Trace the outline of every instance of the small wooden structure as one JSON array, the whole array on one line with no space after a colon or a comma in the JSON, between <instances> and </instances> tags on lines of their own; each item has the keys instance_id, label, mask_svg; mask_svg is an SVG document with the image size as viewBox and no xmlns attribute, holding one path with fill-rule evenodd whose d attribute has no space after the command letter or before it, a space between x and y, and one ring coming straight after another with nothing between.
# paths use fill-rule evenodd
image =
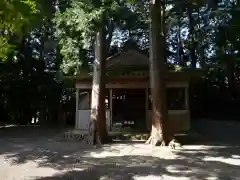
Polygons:
<instances>
[{"instance_id":1,"label":"small wooden structure","mask_svg":"<svg viewBox=\"0 0 240 180\"><path fill-rule=\"evenodd\" d=\"M126 50L107 59L106 98L106 109L107 127L109 131L114 131L118 128L129 128L141 131L150 130L151 128L151 96L149 90L149 60L147 56L135 50ZM189 81L191 76L191 72L173 72L169 71L166 75L167 85L167 97L169 112L169 120L175 132L186 131L190 130L190 116L188 98ZM92 79L91 75L83 74L81 76L77 76L76 81L76 121L75 128L83 132L87 132L90 120L90 116Z\"/></svg>"}]
</instances>

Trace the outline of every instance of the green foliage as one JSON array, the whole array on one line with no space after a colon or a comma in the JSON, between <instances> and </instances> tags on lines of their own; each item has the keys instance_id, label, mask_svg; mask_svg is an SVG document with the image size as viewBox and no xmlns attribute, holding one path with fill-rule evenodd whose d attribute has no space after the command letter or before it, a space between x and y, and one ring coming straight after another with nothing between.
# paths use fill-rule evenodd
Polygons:
<instances>
[{"instance_id":1,"label":"green foliage","mask_svg":"<svg viewBox=\"0 0 240 180\"><path fill-rule=\"evenodd\" d=\"M89 53L86 53L86 51L92 51L96 32L97 32L100 26L105 26L108 32L108 38L106 41L108 49L110 45L112 39L113 33L115 29L130 29L139 19L136 13L133 12L129 7L128 1L117 0L106 0L101 2L96 0L94 1L76 0L72 0L69 6L62 13L61 11L57 13L54 19L54 22L56 26L56 31L55 35L59 41L59 44L61 48L61 53L63 57L62 69L67 72L72 69L75 69L75 71L79 71L84 65L88 64L89 58ZM101 16L104 20L102 22Z\"/></svg>"},{"instance_id":2,"label":"green foliage","mask_svg":"<svg viewBox=\"0 0 240 180\"><path fill-rule=\"evenodd\" d=\"M89 73L89 64L93 59L93 42L99 27L105 25L108 34L106 41L108 48L109 54L113 55L121 50L126 41L136 43L135 48L140 48L148 51L149 47L148 27L149 1L137 0L104 0L100 3L96 0L57 0L0 0L0 59L10 59L0 62L0 111L2 116L2 109L6 110L10 116L17 120L20 118L30 120L23 116L32 115L41 109L47 109L48 115L62 105L61 94L64 90L64 105L70 99L75 103L73 98L74 92L62 89L62 85L59 81L61 73L60 66L69 76L80 72ZM166 40L167 56L170 63L169 69L176 71L190 70L191 61L189 57L190 51L194 52L197 63L201 62L199 47L203 49L205 67L209 70L205 78L206 84L199 92L202 96L201 100L205 98L205 94L211 92L215 99L219 98L221 103L209 106L209 109L217 105L222 106L221 97L229 101L228 79L234 76L235 89L239 90L240 46L240 24L238 19L239 13L238 6L230 1L224 1L220 3L216 0L208 1L193 0L189 1L182 1L168 0L166 11ZM107 73L111 75L126 75L142 74L139 70L130 69L126 72L118 71ZM185 65L181 65L180 55L184 61ZM177 36L180 28L180 41ZM104 23L100 20L104 14ZM57 44L54 40L53 32L57 40ZM60 10L56 13L55 5ZM190 26L189 17L193 19ZM210 96L208 100L214 103ZM207 103L197 109L202 109ZM68 107L74 112L74 107ZM193 27L193 32L188 30ZM193 48L189 45L195 44ZM36 22L38 26L33 26Z\"/></svg>"},{"instance_id":3,"label":"green foliage","mask_svg":"<svg viewBox=\"0 0 240 180\"><path fill-rule=\"evenodd\" d=\"M1 45L0 50L0 59L6 59L9 52L11 52L14 46L9 44L9 40L13 35L17 35L19 36L23 35L23 34L28 26L30 26L32 17L36 14L37 10L37 4L35 0L1 0L0 3L0 41Z\"/></svg>"},{"instance_id":4,"label":"green foliage","mask_svg":"<svg viewBox=\"0 0 240 180\"><path fill-rule=\"evenodd\" d=\"M74 108L75 102L73 97L74 95L74 90L69 91L66 87L58 78L59 66L59 62L61 59L57 48L48 45L52 38L53 34L51 26L48 24L41 24L41 28L35 29L26 37L24 37L22 41L17 43L15 41L15 54L8 54L8 60L0 62L0 112L2 116L1 121L15 123L21 123L26 124L30 122L32 118L38 116L40 123L51 122L58 122L58 112L68 112L68 114L74 115Z\"/></svg>"},{"instance_id":5,"label":"green foliage","mask_svg":"<svg viewBox=\"0 0 240 180\"><path fill-rule=\"evenodd\" d=\"M0 59L4 59L3 60L7 59L8 56L7 56L13 49L14 47L15 46L8 43L8 39L5 37L1 37L0 35L0 42L1 46L0 51Z\"/></svg>"}]
</instances>

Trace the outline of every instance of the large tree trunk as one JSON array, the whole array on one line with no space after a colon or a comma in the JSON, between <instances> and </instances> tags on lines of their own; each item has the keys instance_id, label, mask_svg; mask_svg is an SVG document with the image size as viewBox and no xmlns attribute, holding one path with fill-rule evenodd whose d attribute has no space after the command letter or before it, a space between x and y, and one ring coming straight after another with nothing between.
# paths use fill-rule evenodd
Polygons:
<instances>
[{"instance_id":1,"label":"large tree trunk","mask_svg":"<svg viewBox=\"0 0 240 180\"><path fill-rule=\"evenodd\" d=\"M191 64L191 68L196 69L197 63L196 54L195 52L196 48L196 44L194 36L195 36L194 33L194 19L192 15L193 10L191 6L189 8L188 6L187 13L189 21L189 42L190 40L189 45L189 57Z\"/></svg>"},{"instance_id":2,"label":"large tree trunk","mask_svg":"<svg viewBox=\"0 0 240 180\"><path fill-rule=\"evenodd\" d=\"M106 121L105 94L105 82L106 50L106 43L105 45L106 37L106 31L104 27L104 26L100 28L100 29L96 36L95 51L95 60L93 66L93 80L92 89L91 110L91 118L90 135L91 133L90 138L92 138L93 142L91 143L96 144L100 144L104 143L108 136L106 126Z\"/></svg>"},{"instance_id":3,"label":"large tree trunk","mask_svg":"<svg viewBox=\"0 0 240 180\"><path fill-rule=\"evenodd\" d=\"M230 98L234 100L238 97L236 97L237 95L236 88L235 71L235 65L236 67L234 60L232 56L225 55L225 60L226 58L225 65L225 69L226 75L228 82L228 89L230 94ZM233 55L233 52L232 53Z\"/></svg>"},{"instance_id":4,"label":"large tree trunk","mask_svg":"<svg viewBox=\"0 0 240 180\"><path fill-rule=\"evenodd\" d=\"M161 0L151 0L150 3L150 80L152 99L152 130L151 135L146 143L154 145L167 145L173 137L173 136L168 129L167 125L168 117L168 111L166 103L166 93L165 76L166 70L165 57L164 52L165 54L164 47L165 44L164 39L164 21L161 19L164 18L162 14Z\"/></svg>"},{"instance_id":5,"label":"large tree trunk","mask_svg":"<svg viewBox=\"0 0 240 180\"><path fill-rule=\"evenodd\" d=\"M205 68L205 61L204 48L204 44L203 33L201 29L201 19L200 10L200 6L197 10L198 14L198 38L200 42L198 42L198 46L199 60L200 65L202 69Z\"/></svg>"},{"instance_id":6,"label":"large tree trunk","mask_svg":"<svg viewBox=\"0 0 240 180\"><path fill-rule=\"evenodd\" d=\"M184 56L186 54L184 54L182 42L181 37L181 22L180 17L179 15L178 23L177 38L178 42L178 46L177 53L178 53L177 55L180 66L185 67L186 67L186 64Z\"/></svg>"}]
</instances>

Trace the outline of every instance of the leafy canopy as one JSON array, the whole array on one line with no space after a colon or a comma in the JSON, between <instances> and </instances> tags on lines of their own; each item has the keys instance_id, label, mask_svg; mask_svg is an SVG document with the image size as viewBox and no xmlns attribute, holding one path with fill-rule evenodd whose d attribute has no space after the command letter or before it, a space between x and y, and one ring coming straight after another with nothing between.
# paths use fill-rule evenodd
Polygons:
<instances>
[{"instance_id":1,"label":"leafy canopy","mask_svg":"<svg viewBox=\"0 0 240 180\"><path fill-rule=\"evenodd\" d=\"M112 37L113 30L117 28L129 28L129 22L134 26L134 22L136 23L136 19L138 19L137 14L132 11L128 0L90 0L71 0L71 2L67 8L63 10L59 10L56 14L54 21L56 29L55 35L59 42L63 59L62 67L65 72L67 72L73 67L79 67L83 65L86 61L86 50L92 49L92 47L95 37L95 35L98 30L100 26L105 26L108 32L108 37ZM130 19L135 19L135 22L131 21Z\"/></svg>"},{"instance_id":2,"label":"leafy canopy","mask_svg":"<svg viewBox=\"0 0 240 180\"><path fill-rule=\"evenodd\" d=\"M5 59L7 58L7 54L11 51L14 46L9 43L10 39L11 41L12 36L21 36L28 26L30 26L31 19L32 19L34 15L35 13L36 15L37 11L36 5L37 6L36 0L1 0L0 3L0 45L1 43L0 52L0 59Z\"/></svg>"}]
</instances>

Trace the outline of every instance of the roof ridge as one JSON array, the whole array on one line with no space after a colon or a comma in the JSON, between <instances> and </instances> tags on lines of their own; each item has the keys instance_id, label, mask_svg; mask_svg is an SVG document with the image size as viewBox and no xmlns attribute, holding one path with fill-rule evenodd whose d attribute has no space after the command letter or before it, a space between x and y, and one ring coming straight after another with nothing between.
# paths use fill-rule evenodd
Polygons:
<instances>
[{"instance_id":1,"label":"roof ridge","mask_svg":"<svg viewBox=\"0 0 240 180\"><path fill-rule=\"evenodd\" d=\"M107 59L107 68L109 68L113 66L117 66L118 64L122 66L128 66L128 63L132 66L146 65L146 67L149 63L149 58L145 54L138 51L134 49L126 49L128 50L123 50L108 58ZM126 58L124 60L124 55L126 56L130 55L134 55L134 56L130 56L130 59ZM123 61L125 61L124 64L119 64ZM141 61L140 62L140 63L137 62ZM146 61L147 63L144 62ZM134 58L135 57L135 60Z\"/></svg>"}]
</instances>

